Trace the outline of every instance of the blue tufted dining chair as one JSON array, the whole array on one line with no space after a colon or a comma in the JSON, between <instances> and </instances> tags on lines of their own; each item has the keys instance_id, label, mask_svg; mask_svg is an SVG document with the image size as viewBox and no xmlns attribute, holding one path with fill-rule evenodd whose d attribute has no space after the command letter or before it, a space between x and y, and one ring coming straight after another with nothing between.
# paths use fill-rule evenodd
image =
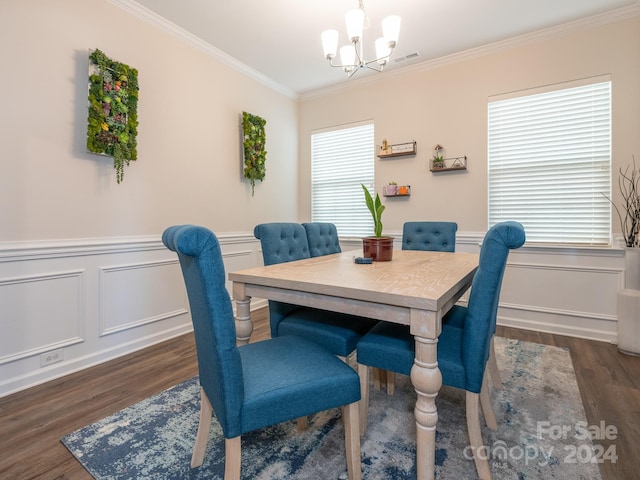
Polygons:
<instances>
[{"instance_id":1,"label":"blue tufted dining chair","mask_svg":"<svg viewBox=\"0 0 640 480\"><path fill-rule=\"evenodd\" d=\"M440 251L451 252L455 252L457 225L455 222L434 221L412 221L403 223L402 250ZM393 371L387 371L382 374L382 379L378 380L374 372L374 388L379 389L381 384L385 384L388 395L394 395L395 389L395 375Z\"/></svg>"},{"instance_id":2,"label":"blue tufted dining chair","mask_svg":"<svg viewBox=\"0 0 640 480\"><path fill-rule=\"evenodd\" d=\"M360 338L376 324L374 320L351 315L284 303L270 300L269 305L271 337L277 337L283 335L296 335L318 343L336 355L344 358L354 351ZM261 243L264 264L269 265L310 258L310 252L305 229L300 223L279 223L258 224L254 229L254 235Z\"/></svg>"},{"instance_id":3,"label":"blue tufted dining chair","mask_svg":"<svg viewBox=\"0 0 640 480\"><path fill-rule=\"evenodd\" d=\"M311 257L315 257L337 253L341 253L341 249L337 230L335 224L326 222L312 222L302 224L306 232L310 255Z\"/></svg>"},{"instance_id":4,"label":"blue tufted dining chair","mask_svg":"<svg viewBox=\"0 0 640 480\"><path fill-rule=\"evenodd\" d=\"M186 286L194 329L201 389L201 404L199 424L191 464L192 469L203 463L213 411L221 427L225 438L225 480L239 480L241 467L241 434L331 408L342 407L345 430L345 443L349 480L361 480L361 474L358 405L360 390L358 376L352 368L313 342L290 336L284 336L238 347L231 301L225 286L225 272L219 243L215 235L207 228L190 225L167 227L162 236L164 246L177 253Z\"/></svg>"},{"instance_id":5,"label":"blue tufted dining chair","mask_svg":"<svg viewBox=\"0 0 640 480\"><path fill-rule=\"evenodd\" d=\"M402 250L422 250L455 252L457 223L453 222L425 221L416 221L414 222L406 222L403 226ZM493 342L494 331L492 336L488 366L490 374L489 377L493 386L499 389L503 388L497 364ZM449 323L460 328L460 316L455 311L444 317L443 323ZM387 391L393 395L393 375L387 376Z\"/></svg>"},{"instance_id":6,"label":"blue tufted dining chair","mask_svg":"<svg viewBox=\"0 0 640 480\"><path fill-rule=\"evenodd\" d=\"M525 231L520 223L509 221L494 225L485 236L480 250L479 267L473 278L468 307L454 306L450 312L459 319L453 323L444 323L438 341L437 357L443 384L466 390L466 414L469 437L474 453L474 461L480 478L485 480L491 478L486 455L481 455L483 443L480 428L479 405L481 401L486 423L491 428L496 429L497 425L489 397L486 370L492 336L495 328L500 290L509 250L521 247L525 241ZM415 343L408 326L381 322L360 340L357 347L357 358L361 384L361 434L366 430L368 403L368 366L385 369L409 376L414 362Z\"/></svg>"},{"instance_id":7,"label":"blue tufted dining chair","mask_svg":"<svg viewBox=\"0 0 640 480\"><path fill-rule=\"evenodd\" d=\"M412 222L405 222L403 226L402 247L403 250L416 250L439 251L453 252L455 250L457 223L453 222L423 221L416 221Z\"/></svg>"}]
</instances>

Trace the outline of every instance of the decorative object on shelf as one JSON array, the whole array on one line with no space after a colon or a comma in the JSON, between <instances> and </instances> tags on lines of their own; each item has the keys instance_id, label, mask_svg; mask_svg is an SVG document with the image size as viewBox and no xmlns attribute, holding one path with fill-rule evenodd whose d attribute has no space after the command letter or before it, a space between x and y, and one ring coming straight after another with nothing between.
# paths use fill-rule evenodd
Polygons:
<instances>
[{"instance_id":1,"label":"decorative object on shelf","mask_svg":"<svg viewBox=\"0 0 640 480\"><path fill-rule=\"evenodd\" d=\"M99 48L89 52L89 85L88 108L87 147L89 152L113 157L117 183L123 181L124 166L137 159L137 128L138 124L137 109L139 85L137 69L108 58Z\"/></svg>"},{"instance_id":2,"label":"decorative object on shelf","mask_svg":"<svg viewBox=\"0 0 640 480\"><path fill-rule=\"evenodd\" d=\"M432 171L444 168L444 158L442 154L443 147L438 144L434 146L434 153L433 157L431 161L431 167Z\"/></svg>"},{"instance_id":3,"label":"decorative object on shelf","mask_svg":"<svg viewBox=\"0 0 640 480\"><path fill-rule=\"evenodd\" d=\"M337 30L327 30L322 32L321 37L324 54L331 67L342 68L350 79L358 70L367 68L381 73L398 41L401 19L397 14L386 17L382 20L383 37L378 38L375 42L376 58L372 60L365 60L363 52L363 31L369 27L370 21L364 6L364 0L359 0L358 8L350 10L345 15L348 37L351 44L340 47L340 64L335 64L333 60L336 56L339 34Z\"/></svg>"},{"instance_id":4,"label":"decorative object on shelf","mask_svg":"<svg viewBox=\"0 0 640 480\"><path fill-rule=\"evenodd\" d=\"M444 157L443 154L444 147L439 144L435 145L433 150L434 152L433 156L430 160L430 164L429 168L431 172L451 171L458 170L466 170L467 166L467 156L451 157Z\"/></svg>"},{"instance_id":5,"label":"decorative object on shelf","mask_svg":"<svg viewBox=\"0 0 640 480\"><path fill-rule=\"evenodd\" d=\"M365 197L366 204L372 216L374 223L374 236L366 237L363 238L363 256L366 258L373 258L374 261L392 261L394 237L382 236L383 225L381 221L381 216L385 208L376 192L375 201L369 191L364 184L361 184Z\"/></svg>"},{"instance_id":6,"label":"decorative object on shelf","mask_svg":"<svg viewBox=\"0 0 640 480\"><path fill-rule=\"evenodd\" d=\"M393 153L387 141L387 139L383 139L382 145L380 148L380 155L389 155Z\"/></svg>"},{"instance_id":7,"label":"decorative object on shelf","mask_svg":"<svg viewBox=\"0 0 640 480\"><path fill-rule=\"evenodd\" d=\"M383 187L383 195L386 196L390 196L397 195L398 191L398 186L396 182L392 181L393 182L389 182L389 184Z\"/></svg>"},{"instance_id":8,"label":"decorative object on shelf","mask_svg":"<svg viewBox=\"0 0 640 480\"><path fill-rule=\"evenodd\" d=\"M258 116L243 112L242 117L244 164L243 174L245 179L250 180L252 197L254 195L255 181L263 181L266 174L266 157L267 153L265 149L266 139L266 134L265 130L266 120Z\"/></svg>"},{"instance_id":9,"label":"decorative object on shelf","mask_svg":"<svg viewBox=\"0 0 640 480\"><path fill-rule=\"evenodd\" d=\"M396 157L399 156L415 155L417 152L417 143L416 141L393 145L389 145L385 139L379 149L378 158Z\"/></svg>"}]
</instances>

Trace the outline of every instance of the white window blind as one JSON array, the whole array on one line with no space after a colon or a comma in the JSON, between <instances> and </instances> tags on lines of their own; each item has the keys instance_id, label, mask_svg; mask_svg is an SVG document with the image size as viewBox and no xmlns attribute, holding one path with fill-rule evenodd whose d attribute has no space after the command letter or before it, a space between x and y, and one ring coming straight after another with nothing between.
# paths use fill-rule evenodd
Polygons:
<instances>
[{"instance_id":1,"label":"white window blind","mask_svg":"<svg viewBox=\"0 0 640 480\"><path fill-rule=\"evenodd\" d=\"M355 126L344 127L312 133L311 138L312 176L312 221L334 223L340 236L364 236L371 235L373 231L373 221L365 203L363 190L360 185L364 183L371 192L374 181L374 126L372 122Z\"/></svg>"},{"instance_id":2,"label":"white window blind","mask_svg":"<svg viewBox=\"0 0 640 480\"><path fill-rule=\"evenodd\" d=\"M611 221L611 207L604 195L610 196L611 132L611 81L604 82L490 102L488 106L488 157L489 227L504 220L516 220L524 225L528 242L563 244L604 245L610 243Z\"/></svg>"}]
</instances>

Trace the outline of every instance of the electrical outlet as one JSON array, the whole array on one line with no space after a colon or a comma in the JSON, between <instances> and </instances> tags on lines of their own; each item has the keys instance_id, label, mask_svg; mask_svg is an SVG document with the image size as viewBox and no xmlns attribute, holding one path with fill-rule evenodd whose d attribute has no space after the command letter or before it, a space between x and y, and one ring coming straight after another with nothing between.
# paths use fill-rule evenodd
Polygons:
<instances>
[{"instance_id":1,"label":"electrical outlet","mask_svg":"<svg viewBox=\"0 0 640 480\"><path fill-rule=\"evenodd\" d=\"M56 363L63 361L63 348L44 353L40 355L40 363L41 367L43 367Z\"/></svg>"}]
</instances>

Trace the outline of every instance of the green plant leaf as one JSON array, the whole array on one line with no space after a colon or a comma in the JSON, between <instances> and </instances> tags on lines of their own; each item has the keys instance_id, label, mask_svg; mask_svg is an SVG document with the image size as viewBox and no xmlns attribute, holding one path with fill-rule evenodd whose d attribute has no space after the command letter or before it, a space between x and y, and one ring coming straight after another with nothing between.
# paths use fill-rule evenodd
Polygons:
<instances>
[{"instance_id":1,"label":"green plant leaf","mask_svg":"<svg viewBox=\"0 0 640 480\"><path fill-rule=\"evenodd\" d=\"M381 216L385 209L385 206L381 202L379 195L376 192L375 201L372 196L364 184L360 184L364 192L366 204L372 216L374 223L374 234L377 238L382 236L383 225L381 221Z\"/></svg>"}]
</instances>

